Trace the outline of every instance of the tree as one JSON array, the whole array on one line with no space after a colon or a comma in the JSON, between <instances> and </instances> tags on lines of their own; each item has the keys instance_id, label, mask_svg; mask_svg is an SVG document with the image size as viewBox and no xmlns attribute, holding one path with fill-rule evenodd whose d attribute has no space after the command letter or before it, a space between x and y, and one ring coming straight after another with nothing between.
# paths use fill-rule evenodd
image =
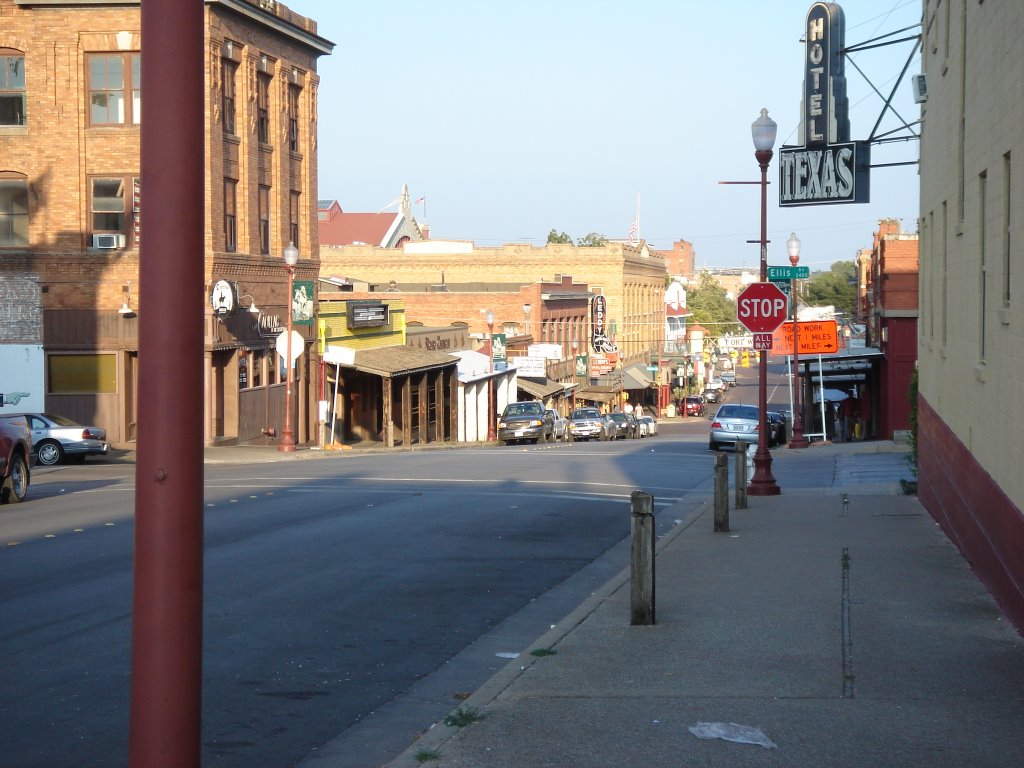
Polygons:
<instances>
[{"instance_id":1,"label":"tree","mask_svg":"<svg viewBox=\"0 0 1024 768\"><path fill-rule=\"evenodd\" d=\"M607 245L607 239L601 234L595 232L591 232L577 240L577 245L581 247L601 247Z\"/></svg>"},{"instance_id":2,"label":"tree","mask_svg":"<svg viewBox=\"0 0 1024 768\"><path fill-rule=\"evenodd\" d=\"M853 317L856 298L856 283L857 277L856 266L853 261L839 261L832 264L830 271L813 273L809 279L801 286L801 294L805 303L812 306L833 305L837 312L842 312L848 319Z\"/></svg>"},{"instance_id":3,"label":"tree","mask_svg":"<svg viewBox=\"0 0 1024 768\"><path fill-rule=\"evenodd\" d=\"M572 244L572 237L563 231L559 233L555 229L551 229L547 237L547 244Z\"/></svg>"},{"instance_id":4,"label":"tree","mask_svg":"<svg viewBox=\"0 0 1024 768\"><path fill-rule=\"evenodd\" d=\"M692 313L691 320L708 328L712 336L720 336L730 332L742 333L743 329L738 322L736 305L735 301L729 298L724 287L716 281L712 274L705 270L700 273L698 286L687 291L687 307Z\"/></svg>"}]
</instances>

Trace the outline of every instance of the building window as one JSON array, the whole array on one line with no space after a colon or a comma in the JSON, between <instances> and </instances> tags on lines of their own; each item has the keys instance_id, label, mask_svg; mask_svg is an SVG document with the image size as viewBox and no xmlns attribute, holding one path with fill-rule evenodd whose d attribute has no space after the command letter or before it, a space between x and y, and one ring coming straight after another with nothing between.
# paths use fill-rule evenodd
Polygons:
<instances>
[{"instance_id":1,"label":"building window","mask_svg":"<svg viewBox=\"0 0 1024 768\"><path fill-rule=\"evenodd\" d=\"M270 188L265 186L260 186L258 190L258 214L259 236L259 253L267 256L270 252L269 234L270 230L269 210L270 206Z\"/></svg>"},{"instance_id":2,"label":"building window","mask_svg":"<svg viewBox=\"0 0 1024 768\"><path fill-rule=\"evenodd\" d=\"M222 59L222 121L223 131L228 134L235 135L235 119L236 75L239 65L230 59Z\"/></svg>"},{"instance_id":3,"label":"building window","mask_svg":"<svg viewBox=\"0 0 1024 768\"><path fill-rule=\"evenodd\" d=\"M300 193L294 191L290 193L289 214L289 237L290 241L296 248L300 248L299 234L300 232L299 224L300 218Z\"/></svg>"},{"instance_id":4,"label":"building window","mask_svg":"<svg viewBox=\"0 0 1024 768\"><path fill-rule=\"evenodd\" d=\"M117 355L110 353L103 354L50 354L47 359L47 393L52 395L112 393L117 393Z\"/></svg>"},{"instance_id":5,"label":"building window","mask_svg":"<svg viewBox=\"0 0 1024 768\"><path fill-rule=\"evenodd\" d=\"M230 179L225 179L224 186L224 222L225 250L228 252L235 252L237 248L237 203L236 199L237 181Z\"/></svg>"},{"instance_id":6,"label":"building window","mask_svg":"<svg viewBox=\"0 0 1024 768\"><path fill-rule=\"evenodd\" d=\"M141 74L139 53L115 53L111 54L90 54L87 59L89 99L89 120L91 125L139 124L141 114Z\"/></svg>"},{"instance_id":7,"label":"building window","mask_svg":"<svg viewBox=\"0 0 1024 768\"><path fill-rule=\"evenodd\" d=\"M24 247L28 245L28 184L26 175L0 172L0 246Z\"/></svg>"},{"instance_id":8,"label":"building window","mask_svg":"<svg viewBox=\"0 0 1024 768\"><path fill-rule=\"evenodd\" d=\"M257 74L257 121L258 141L262 144L268 144L270 137L270 91L271 75L262 72Z\"/></svg>"},{"instance_id":9,"label":"building window","mask_svg":"<svg viewBox=\"0 0 1024 768\"><path fill-rule=\"evenodd\" d=\"M289 125L288 134L289 150L292 152L299 152L299 99L301 91L300 87L291 83L288 87L288 115Z\"/></svg>"},{"instance_id":10,"label":"building window","mask_svg":"<svg viewBox=\"0 0 1024 768\"><path fill-rule=\"evenodd\" d=\"M91 230L93 234L117 234L123 237L116 243L121 247L125 246L124 237L127 233L127 219L126 190L132 182L132 177L92 177L90 181L90 196Z\"/></svg>"},{"instance_id":11,"label":"building window","mask_svg":"<svg viewBox=\"0 0 1024 768\"><path fill-rule=\"evenodd\" d=\"M19 126L25 124L25 89L24 56L21 52L9 49L0 48L0 125L9 126Z\"/></svg>"}]
</instances>

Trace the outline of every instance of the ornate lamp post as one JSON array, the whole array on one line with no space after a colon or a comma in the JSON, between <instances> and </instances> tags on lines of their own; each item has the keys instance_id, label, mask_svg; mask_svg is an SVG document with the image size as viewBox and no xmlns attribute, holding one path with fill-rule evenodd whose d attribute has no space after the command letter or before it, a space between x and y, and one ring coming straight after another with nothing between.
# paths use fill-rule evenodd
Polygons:
<instances>
[{"instance_id":1,"label":"ornate lamp post","mask_svg":"<svg viewBox=\"0 0 1024 768\"><path fill-rule=\"evenodd\" d=\"M794 364L793 375L794 397L794 410L793 431L788 447L792 449L806 448L810 445L803 432L803 417L802 388L800 383L798 327L799 323L797 310L798 304L796 286L796 278L791 280L791 296L793 303L793 324ZM793 232L787 241L787 248L791 265L797 267L799 260L801 242Z\"/></svg>"},{"instance_id":2,"label":"ornate lamp post","mask_svg":"<svg viewBox=\"0 0 1024 768\"><path fill-rule=\"evenodd\" d=\"M278 445L278 452L294 452L296 448L291 422L292 402L292 350L291 346L292 338L292 307L294 288L294 274L299 255L298 250L290 241L283 254L285 265L285 269L288 276L288 292L286 298L286 359L285 372L286 378L285 401L285 418L281 438Z\"/></svg>"},{"instance_id":3,"label":"ornate lamp post","mask_svg":"<svg viewBox=\"0 0 1024 768\"><path fill-rule=\"evenodd\" d=\"M493 441L496 439L495 428L495 418L493 396L493 362L494 358L493 339L493 329L495 318L493 311L488 309L486 313L486 322L489 334L489 374L492 374L488 378L488 405L487 410L488 428L487 441Z\"/></svg>"},{"instance_id":4,"label":"ornate lamp post","mask_svg":"<svg viewBox=\"0 0 1024 768\"><path fill-rule=\"evenodd\" d=\"M759 354L758 419L758 446L754 455L754 474L748 486L748 494L756 496L778 495L780 490L771 472L772 459L767 442L767 354L763 349ZM751 130L756 160L761 170L760 249L760 282L767 282L767 174L777 133L777 124L768 115L767 109L763 108L759 117L752 123Z\"/></svg>"}]
</instances>

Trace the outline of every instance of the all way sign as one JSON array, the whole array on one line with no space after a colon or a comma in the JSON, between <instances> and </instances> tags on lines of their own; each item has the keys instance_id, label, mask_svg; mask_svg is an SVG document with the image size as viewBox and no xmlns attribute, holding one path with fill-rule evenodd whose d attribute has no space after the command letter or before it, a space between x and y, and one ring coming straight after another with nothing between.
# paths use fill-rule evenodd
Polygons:
<instances>
[{"instance_id":1,"label":"all way sign","mask_svg":"<svg viewBox=\"0 0 1024 768\"><path fill-rule=\"evenodd\" d=\"M839 352L839 341L837 320L827 321L801 321L797 329L798 351L799 355L833 354ZM773 334L772 347L773 354L784 355L794 355L794 343L793 322L789 321L781 325Z\"/></svg>"}]
</instances>

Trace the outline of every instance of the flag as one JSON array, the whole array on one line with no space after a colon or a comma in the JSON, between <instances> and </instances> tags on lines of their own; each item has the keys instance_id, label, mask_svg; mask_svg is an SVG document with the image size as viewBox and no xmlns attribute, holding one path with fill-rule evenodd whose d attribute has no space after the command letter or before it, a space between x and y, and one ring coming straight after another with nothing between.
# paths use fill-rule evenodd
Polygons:
<instances>
[{"instance_id":1,"label":"flag","mask_svg":"<svg viewBox=\"0 0 1024 768\"><path fill-rule=\"evenodd\" d=\"M632 222L630 226L628 239L630 244L634 244L636 241L636 237L638 232L639 226L638 218L636 216Z\"/></svg>"},{"instance_id":2,"label":"flag","mask_svg":"<svg viewBox=\"0 0 1024 768\"><path fill-rule=\"evenodd\" d=\"M416 200L415 200L414 204L421 204L425 202L425 197L421 197Z\"/></svg>"}]
</instances>

